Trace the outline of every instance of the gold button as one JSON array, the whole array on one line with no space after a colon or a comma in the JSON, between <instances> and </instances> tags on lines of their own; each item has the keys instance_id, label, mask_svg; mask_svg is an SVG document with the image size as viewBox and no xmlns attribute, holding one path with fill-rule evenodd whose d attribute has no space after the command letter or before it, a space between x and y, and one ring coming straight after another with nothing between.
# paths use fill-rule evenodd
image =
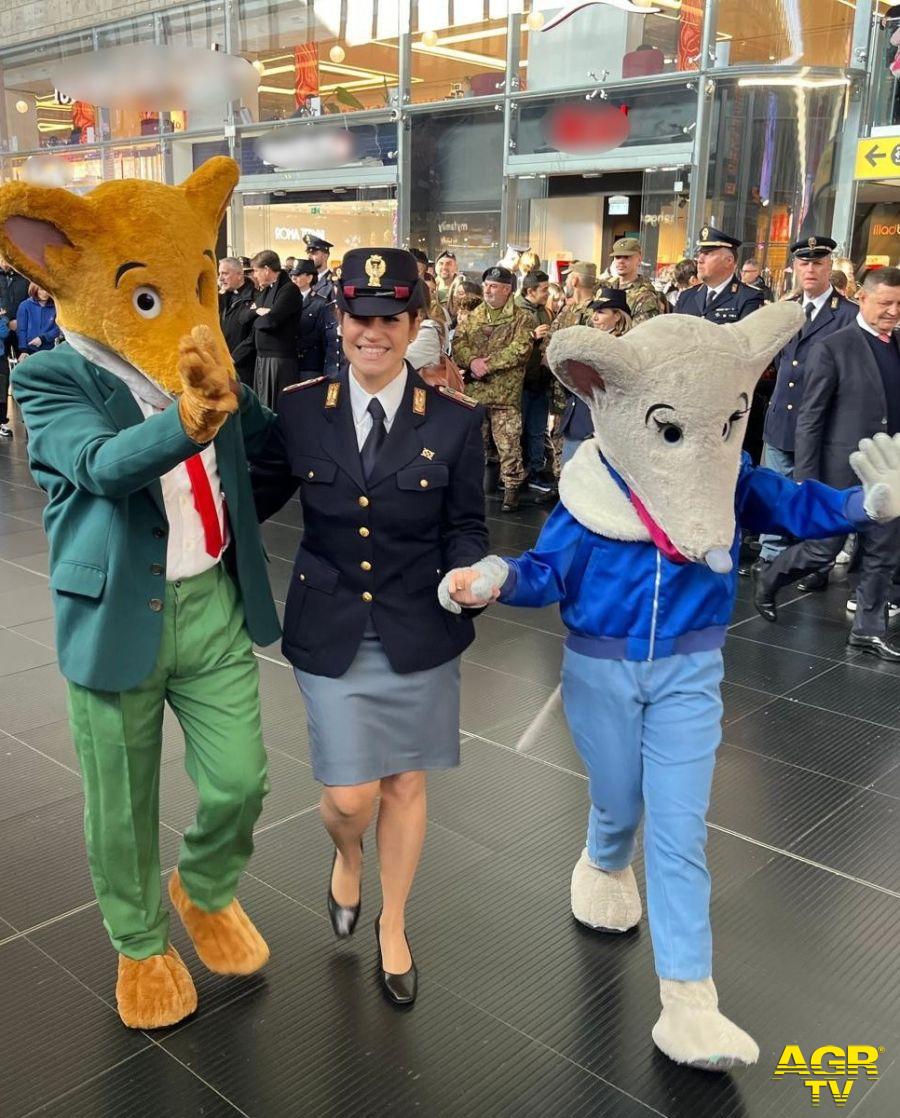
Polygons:
<instances>
[{"instance_id":1,"label":"gold button","mask_svg":"<svg viewBox=\"0 0 900 1118\"><path fill-rule=\"evenodd\" d=\"M794 382L789 382L789 387L792 388L796 385L795 384Z\"/></svg>"},{"instance_id":2,"label":"gold button","mask_svg":"<svg viewBox=\"0 0 900 1118\"><path fill-rule=\"evenodd\" d=\"M369 528L363 526L358 529L360 537L367 538L370 534Z\"/></svg>"},{"instance_id":3,"label":"gold button","mask_svg":"<svg viewBox=\"0 0 900 1118\"><path fill-rule=\"evenodd\" d=\"M310 479L314 478L315 474L314 470L309 470L307 476Z\"/></svg>"},{"instance_id":4,"label":"gold button","mask_svg":"<svg viewBox=\"0 0 900 1118\"><path fill-rule=\"evenodd\" d=\"M787 410L793 410L793 405L789 404L787 406Z\"/></svg>"},{"instance_id":5,"label":"gold button","mask_svg":"<svg viewBox=\"0 0 900 1118\"><path fill-rule=\"evenodd\" d=\"M363 560L360 564L360 568L364 571L371 571L373 565L368 561Z\"/></svg>"},{"instance_id":6,"label":"gold button","mask_svg":"<svg viewBox=\"0 0 900 1118\"><path fill-rule=\"evenodd\" d=\"M429 485L428 479L422 478L419 483L421 488L427 488Z\"/></svg>"},{"instance_id":7,"label":"gold button","mask_svg":"<svg viewBox=\"0 0 900 1118\"><path fill-rule=\"evenodd\" d=\"M792 363L793 367L797 367L799 365L799 361L797 360L793 360Z\"/></svg>"},{"instance_id":8,"label":"gold button","mask_svg":"<svg viewBox=\"0 0 900 1118\"><path fill-rule=\"evenodd\" d=\"M360 496L358 499L358 503L360 507L364 508L368 507L370 503L369 499L365 496Z\"/></svg>"},{"instance_id":9,"label":"gold button","mask_svg":"<svg viewBox=\"0 0 900 1118\"><path fill-rule=\"evenodd\" d=\"M305 581L305 574L302 574L302 572L299 576L299 580L301 581Z\"/></svg>"},{"instance_id":10,"label":"gold button","mask_svg":"<svg viewBox=\"0 0 900 1118\"><path fill-rule=\"evenodd\" d=\"M369 603L373 601L373 595L368 591L364 591L361 596L363 601Z\"/></svg>"}]
</instances>

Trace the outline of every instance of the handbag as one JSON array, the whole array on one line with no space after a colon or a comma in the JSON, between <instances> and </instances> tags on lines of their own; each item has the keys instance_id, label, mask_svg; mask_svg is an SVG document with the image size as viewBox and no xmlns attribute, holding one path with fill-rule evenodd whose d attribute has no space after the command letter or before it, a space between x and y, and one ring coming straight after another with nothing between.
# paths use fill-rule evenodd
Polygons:
<instances>
[{"instance_id":1,"label":"handbag","mask_svg":"<svg viewBox=\"0 0 900 1118\"><path fill-rule=\"evenodd\" d=\"M440 363L424 366L417 371L419 375L430 387L445 386L461 393L465 392L463 377L458 367L449 355L442 353Z\"/></svg>"}]
</instances>

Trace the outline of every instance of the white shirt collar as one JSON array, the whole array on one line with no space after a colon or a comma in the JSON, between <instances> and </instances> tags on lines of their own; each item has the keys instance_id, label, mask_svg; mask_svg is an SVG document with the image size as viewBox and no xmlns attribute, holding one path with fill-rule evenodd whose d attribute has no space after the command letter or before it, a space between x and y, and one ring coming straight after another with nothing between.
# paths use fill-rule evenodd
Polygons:
<instances>
[{"instance_id":1,"label":"white shirt collar","mask_svg":"<svg viewBox=\"0 0 900 1118\"><path fill-rule=\"evenodd\" d=\"M401 372L387 385L374 395L378 399L385 411L385 429L389 431L403 398L406 387L408 374L405 361ZM367 410L373 395L367 392L358 381L351 366L348 373L351 406L355 425L359 426L365 420L371 420Z\"/></svg>"},{"instance_id":2,"label":"white shirt collar","mask_svg":"<svg viewBox=\"0 0 900 1118\"><path fill-rule=\"evenodd\" d=\"M861 329L870 334L877 337L881 336L879 331L870 326L865 320L861 312L859 312L856 319L857 324Z\"/></svg>"},{"instance_id":3,"label":"white shirt collar","mask_svg":"<svg viewBox=\"0 0 900 1118\"><path fill-rule=\"evenodd\" d=\"M716 297L718 297L726 287L734 281L734 276L729 276L720 284L714 287L707 285L708 291L713 291Z\"/></svg>"},{"instance_id":4,"label":"white shirt collar","mask_svg":"<svg viewBox=\"0 0 900 1118\"><path fill-rule=\"evenodd\" d=\"M814 298L808 298L804 293L802 304L804 312L808 303L812 303L815 308L813 318L822 307L827 302L834 292L833 287L829 286L824 292Z\"/></svg>"}]
</instances>

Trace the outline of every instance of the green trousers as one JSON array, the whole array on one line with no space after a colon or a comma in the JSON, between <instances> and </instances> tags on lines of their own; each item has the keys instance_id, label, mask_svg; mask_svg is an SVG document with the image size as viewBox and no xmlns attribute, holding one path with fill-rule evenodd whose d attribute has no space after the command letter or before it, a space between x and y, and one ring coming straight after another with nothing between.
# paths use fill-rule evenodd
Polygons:
<instances>
[{"instance_id":1,"label":"green trousers","mask_svg":"<svg viewBox=\"0 0 900 1118\"><path fill-rule=\"evenodd\" d=\"M168 702L185 733L185 767L198 792L197 818L183 836L178 868L185 890L197 906L212 912L229 904L253 847L252 833L268 787L260 721L258 667L235 586L220 564L204 574L166 584L163 635L155 669L140 685L126 692L97 692L69 682L69 716L85 789L85 832L90 871L107 932L118 952L139 960L167 950L169 917L162 905L159 847L159 788L163 715Z\"/></svg>"}]
</instances>

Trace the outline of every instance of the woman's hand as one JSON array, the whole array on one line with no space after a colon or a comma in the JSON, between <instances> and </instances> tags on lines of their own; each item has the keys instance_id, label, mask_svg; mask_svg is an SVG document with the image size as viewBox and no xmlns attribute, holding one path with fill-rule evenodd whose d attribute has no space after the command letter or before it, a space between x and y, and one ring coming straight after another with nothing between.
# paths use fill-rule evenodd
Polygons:
<instances>
[{"instance_id":1,"label":"woman's hand","mask_svg":"<svg viewBox=\"0 0 900 1118\"><path fill-rule=\"evenodd\" d=\"M38 348L42 346L42 340L39 336L29 340L28 346Z\"/></svg>"},{"instance_id":2,"label":"woman's hand","mask_svg":"<svg viewBox=\"0 0 900 1118\"><path fill-rule=\"evenodd\" d=\"M438 588L438 596L441 606L450 612L460 614L462 607L483 608L498 598L503 585L507 578L509 569L505 561L498 556L489 556L468 568L457 568L445 574Z\"/></svg>"}]
</instances>

